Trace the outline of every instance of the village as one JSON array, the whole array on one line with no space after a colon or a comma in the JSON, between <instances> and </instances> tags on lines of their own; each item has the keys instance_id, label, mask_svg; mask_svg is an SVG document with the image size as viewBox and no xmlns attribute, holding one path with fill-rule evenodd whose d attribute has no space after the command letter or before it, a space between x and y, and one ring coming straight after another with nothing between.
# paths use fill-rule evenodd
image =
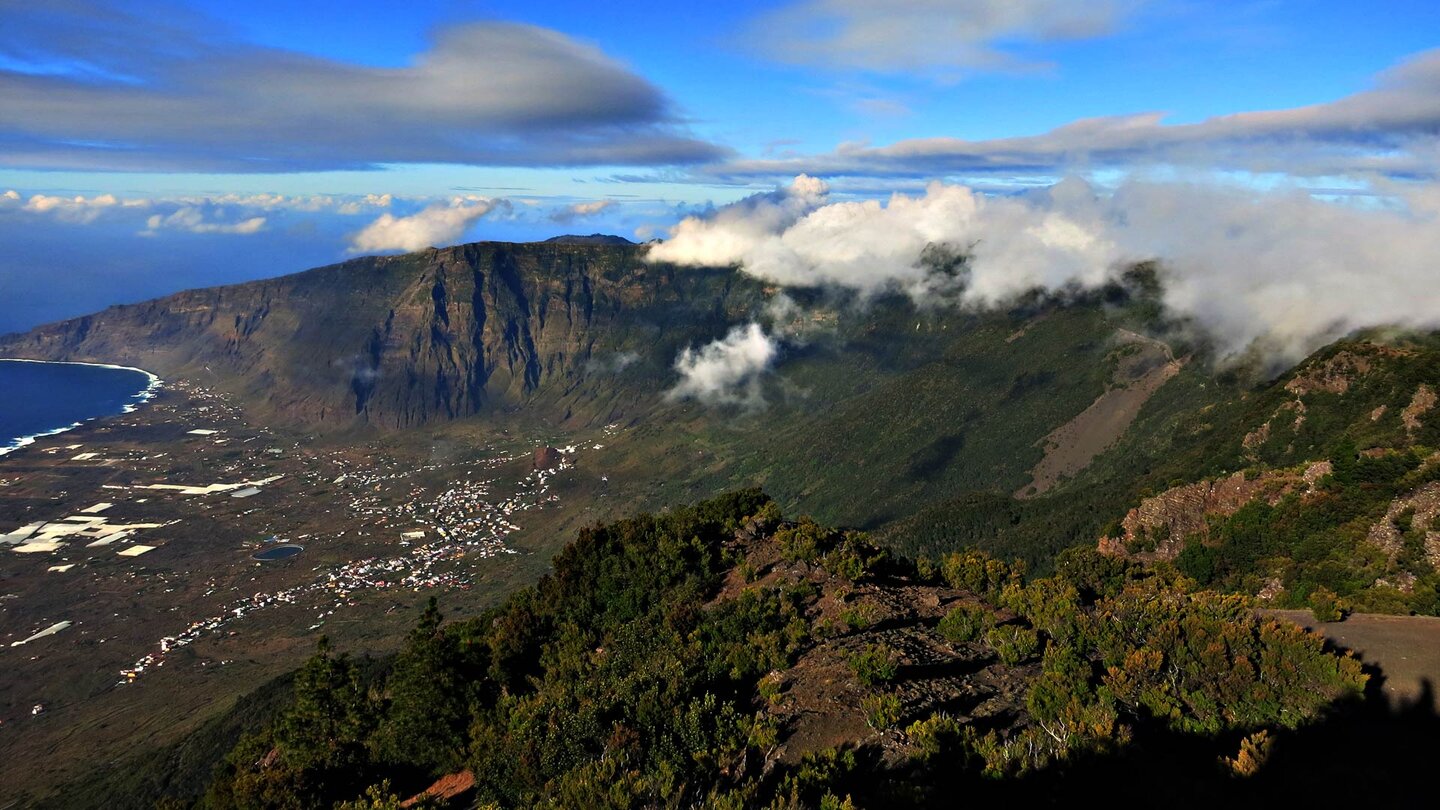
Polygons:
<instances>
[{"instance_id":1,"label":"village","mask_svg":"<svg viewBox=\"0 0 1440 810\"><path fill-rule=\"evenodd\" d=\"M354 604L350 597L358 591L390 588L425 589L470 587L469 569L484 560L501 553L516 553L504 544L506 536L522 528L511 519L527 511L559 501L549 490L549 479L574 465L575 446L557 452L551 467L534 469L521 480L515 494L498 501L491 500L493 479L459 483L433 499L414 497L394 507L381 507L373 497L363 496L350 503L352 512L371 518L381 527L392 518L408 519L415 528L399 532L398 544L405 552L395 556L357 560L328 570L319 570L312 582L273 592L250 594L217 615L191 622L182 632L161 638L156 649L120 672L124 682L133 681L148 670L163 665L167 654L263 609L280 605L306 605L316 611L314 629L320 629L328 617ZM394 474L382 476L345 472L341 477L363 487L405 476ZM513 457L500 456L472 466L497 466L517 460Z\"/></svg>"}]
</instances>

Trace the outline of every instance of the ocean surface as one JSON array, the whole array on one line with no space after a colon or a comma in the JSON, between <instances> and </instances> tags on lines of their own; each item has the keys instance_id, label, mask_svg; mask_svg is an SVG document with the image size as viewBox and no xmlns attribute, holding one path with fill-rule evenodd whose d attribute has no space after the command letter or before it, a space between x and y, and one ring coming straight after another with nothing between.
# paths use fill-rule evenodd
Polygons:
<instances>
[{"instance_id":1,"label":"ocean surface","mask_svg":"<svg viewBox=\"0 0 1440 810\"><path fill-rule=\"evenodd\" d=\"M32 442L35 437L61 432L90 419L115 415L132 410L151 397L160 382L155 376L138 369L101 365L21 361L0 359L0 456Z\"/></svg>"}]
</instances>

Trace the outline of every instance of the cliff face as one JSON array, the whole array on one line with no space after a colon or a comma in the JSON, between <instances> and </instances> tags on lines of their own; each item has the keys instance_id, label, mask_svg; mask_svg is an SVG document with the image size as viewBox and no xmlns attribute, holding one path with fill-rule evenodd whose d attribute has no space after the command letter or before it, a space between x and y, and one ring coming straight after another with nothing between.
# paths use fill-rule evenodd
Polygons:
<instances>
[{"instance_id":1,"label":"cliff face","mask_svg":"<svg viewBox=\"0 0 1440 810\"><path fill-rule=\"evenodd\" d=\"M0 356L124 363L224 388L275 417L299 423L342 425L358 422L395 428L522 406L554 418L612 419L655 399L675 354L685 345L711 339L762 300L759 287L730 270L681 269L644 263L640 247L619 245L479 243L392 257L368 257L271 280L188 292L42 327L25 334L0 338Z\"/></svg>"}]
</instances>

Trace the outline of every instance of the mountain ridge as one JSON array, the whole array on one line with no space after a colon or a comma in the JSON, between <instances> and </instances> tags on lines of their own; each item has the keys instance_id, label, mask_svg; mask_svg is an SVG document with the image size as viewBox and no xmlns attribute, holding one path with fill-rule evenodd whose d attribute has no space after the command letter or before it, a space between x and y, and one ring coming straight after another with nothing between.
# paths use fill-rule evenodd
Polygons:
<instances>
[{"instance_id":1,"label":"mountain ridge","mask_svg":"<svg viewBox=\"0 0 1440 810\"><path fill-rule=\"evenodd\" d=\"M662 356L649 351L653 373L687 344L714 337L761 301L760 284L729 269L683 268L647 263L639 245L480 242L401 255L363 257L270 279L182 292L0 337L0 354L34 359L121 362L150 369L163 376L219 381L272 418L318 426L370 425L394 429L525 406L562 421L578 409L606 420L626 413L616 394L623 388L584 372L642 346L669 351ZM644 363L630 376L643 379Z\"/></svg>"}]
</instances>

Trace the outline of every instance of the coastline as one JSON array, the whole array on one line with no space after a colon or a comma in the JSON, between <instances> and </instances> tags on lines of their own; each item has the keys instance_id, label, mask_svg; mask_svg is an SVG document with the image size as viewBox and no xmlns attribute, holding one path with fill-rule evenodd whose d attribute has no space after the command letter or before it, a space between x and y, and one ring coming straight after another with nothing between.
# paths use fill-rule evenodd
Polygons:
<instances>
[{"instance_id":1,"label":"coastline","mask_svg":"<svg viewBox=\"0 0 1440 810\"><path fill-rule=\"evenodd\" d=\"M145 375L147 379L146 387L132 396L119 413L96 416L49 430L10 439L10 443L0 447L0 458L31 445L40 438L57 435L75 429L90 421L131 413L153 398L163 386L163 381L157 374L141 368L114 364L73 361L52 361L21 358L0 358L0 363L7 362L84 366L136 372Z\"/></svg>"}]
</instances>

